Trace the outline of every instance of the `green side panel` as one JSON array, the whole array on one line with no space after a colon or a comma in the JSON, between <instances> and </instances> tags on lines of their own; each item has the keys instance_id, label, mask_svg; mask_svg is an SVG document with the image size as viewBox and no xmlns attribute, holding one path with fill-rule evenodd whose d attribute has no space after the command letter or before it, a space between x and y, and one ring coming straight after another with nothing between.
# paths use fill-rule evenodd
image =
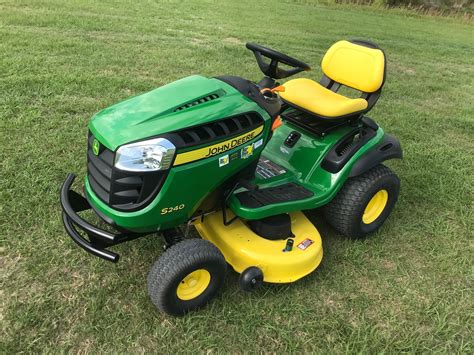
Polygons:
<instances>
[{"instance_id":1,"label":"green side panel","mask_svg":"<svg viewBox=\"0 0 474 355\"><path fill-rule=\"evenodd\" d=\"M263 132L255 138L238 147L221 154L205 159L174 167L170 171L161 190L153 201L143 209L135 212L122 212L112 209L100 200L93 192L86 177L85 184L85 191L90 201L98 211L110 218L119 226L136 232L151 232L174 227L187 221L199 207L202 201L213 191L229 178L259 158L263 148L263 144L254 150L253 154L246 159L241 158L241 149L269 136L270 124L269 116L265 116L266 124ZM219 166L219 158L227 155L234 156L227 165ZM162 214L164 208L169 212Z\"/></svg>"},{"instance_id":2,"label":"green side panel","mask_svg":"<svg viewBox=\"0 0 474 355\"><path fill-rule=\"evenodd\" d=\"M323 169L320 165L325 155L344 135L350 131L351 127L342 127L333 131L325 137L317 137L289 123L285 123L277 129L262 153L263 156L283 167L287 172L281 175L268 179L255 179L255 183L261 188L271 187L290 182L297 182L314 193L313 197L302 200L274 204L256 208L250 208L242 206L234 194L230 200L229 205L235 214L245 219L258 219L281 213L317 208L331 201L349 176L352 166L360 157L373 148L383 139L384 133L380 127L375 136L354 155L339 173L333 174ZM292 131L298 131L302 136L291 149L283 144L285 140Z\"/></svg>"},{"instance_id":3,"label":"green side panel","mask_svg":"<svg viewBox=\"0 0 474 355\"><path fill-rule=\"evenodd\" d=\"M217 79L194 75L174 82L138 96L131 98L100 111L90 121L89 128L97 139L109 149L114 151L121 145L189 127L210 122L237 114L252 111L258 111L263 117L267 113L253 101L244 96L231 86ZM215 95L219 97L185 109L176 111L180 106L193 103L211 95Z\"/></svg>"}]
</instances>

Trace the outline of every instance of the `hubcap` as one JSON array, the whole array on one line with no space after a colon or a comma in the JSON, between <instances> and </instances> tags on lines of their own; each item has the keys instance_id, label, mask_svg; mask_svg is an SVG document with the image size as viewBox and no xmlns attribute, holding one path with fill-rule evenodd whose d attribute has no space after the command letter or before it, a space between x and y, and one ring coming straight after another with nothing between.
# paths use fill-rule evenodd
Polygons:
<instances>
[{"instance_id":1,"label":"hubcap","mask_svg":"<svg viewBox=\"0 0 474 355\"><path fill-rule=\"evenodd\" d=\"M177 291L177 295L179 299L184 300L190 300L195 298L202 294L210 284L211 276L207 270L203 269L199 269L192 272L185 277L183 279L178 286Z\"/></svg>"},{"instance_id":2,"label":"hubcap","mask_svg":"<svg viewBox=\"0 0 474 355\"><path fill-rule=\"evenodd\" d=\"M388 193L384 188L375 194L371 199L367 205L364 212L362 219L365 224L369 224L375 221L382 213L388 201Z\"/></svg>"}]
</instances>

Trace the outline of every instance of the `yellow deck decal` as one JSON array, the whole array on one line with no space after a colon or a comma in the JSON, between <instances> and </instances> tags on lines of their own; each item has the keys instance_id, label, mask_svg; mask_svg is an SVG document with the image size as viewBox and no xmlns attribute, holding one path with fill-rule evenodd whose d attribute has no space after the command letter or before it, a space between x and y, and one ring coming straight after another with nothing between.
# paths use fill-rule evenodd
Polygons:
<instances>
[{"instance_id":1,"label":"yellow deck decal","mask_svg":"<svg viewBox=\"0 0 474 355\"><path fill-rule=\"evenodd\" d=\"M226 141L187 152L178 154L175 159L174 166L181 165L193 161L198 160L220 154L244 144L249 141L257 137L262 131L264 126L263 125L251 131Z\"/></svg>"}]
</instances>

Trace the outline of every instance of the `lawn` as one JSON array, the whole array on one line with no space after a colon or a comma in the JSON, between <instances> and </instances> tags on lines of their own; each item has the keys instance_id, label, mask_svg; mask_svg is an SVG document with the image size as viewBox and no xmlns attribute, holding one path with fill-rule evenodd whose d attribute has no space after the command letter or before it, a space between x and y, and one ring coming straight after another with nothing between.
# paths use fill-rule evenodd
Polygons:
<instances>
[{"instance_id":1,"label":"lawn","mask_svg":"<svg viewBox=\"0 0 474 355\"><path fill-rule=\"evenodd\" d=\"M241 352L245 351L388 352L473 352L473 302L472 291L474 151L474 25L468 19L427 17L400 10L388 10L349 6L322 6L310 1L165 1L155 2L83 1L1 1L0 6L0 97L1 141L0 216L2 284L1 293L1 352L185 352L204 351ZM197 72L206 75L233 74L256 80L261 76L253 57L243 44L248 40L273 47L312 64L315 69L305 75L318 79L320 59L330 44L342 38L366 38L377 42L388 54L388 76L383 96L371 114L388 132L400 137L406 159L388 163L401 177L402 189L399 201L389 220L378 233L362 241L349 241L328 228L317 210L308 213L322 233L325 255L321 268L296 284L277 286L267 285L252 295L241 292L237 284L237 275L229 272L224 289L208 308L179 319L157 314L146 293L146 274L161 250L161 239L153 236L115 247L123 257L117 266L84 253L67 236L61 224L58 190L68 171L85 175L87 123L92 114L113 103Z\"/></svg>"}]
</instances>

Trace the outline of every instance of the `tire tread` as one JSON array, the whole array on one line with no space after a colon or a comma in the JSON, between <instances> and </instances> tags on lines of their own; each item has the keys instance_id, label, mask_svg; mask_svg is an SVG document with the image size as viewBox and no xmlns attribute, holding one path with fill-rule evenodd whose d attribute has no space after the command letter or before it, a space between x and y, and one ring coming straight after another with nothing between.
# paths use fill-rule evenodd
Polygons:
<instances>
[{"instance_id":1,"label":"tire tread","mask_svg":"<svg viewBox=\"0 0 474 355\"><path fill-rule=\"evenodd\" d=\"M162 286L171 284L176 276L184 272L189 266L205 262L214 261L223 265L224 273L226 266L225 260L219 249L211 243L201 239L187 239L173 245L164 252L158 259L152 267L147 277L148 293L153 303L159 310L169 314L178 315L175 309L172 308L167 301L166 293L168 292L167 288Z\"/></svg>"},{"instance_id":2,"label":"tire tread","mask_svg":"<svg viewBox=\"0 0 474 355\"><path fill-rule=\"evenodd\" d=\"M365 209L366 203L366 195L372 186L381 180L388 179L392 179L399 187L399 181L397 176L385 165L379 164L361 175L348 179L334 199L323 208L324 217L329 224L340 233L349 237L361 237L365 234L360 230L360 213L361 209ZM398 191L396 191L395 202L398 195Z\"/></svg>"}]
</instances>

